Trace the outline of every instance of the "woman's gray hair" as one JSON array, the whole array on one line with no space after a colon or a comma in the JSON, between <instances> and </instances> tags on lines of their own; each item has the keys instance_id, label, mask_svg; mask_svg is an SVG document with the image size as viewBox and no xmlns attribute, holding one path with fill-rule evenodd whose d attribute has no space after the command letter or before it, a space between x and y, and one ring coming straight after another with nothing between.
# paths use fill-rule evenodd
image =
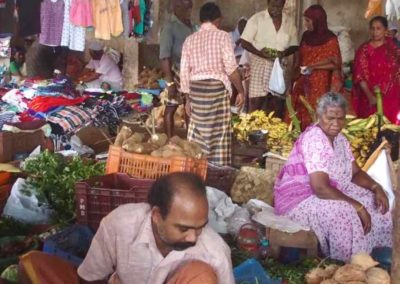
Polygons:
<instances>
[{"instance_id":1,"label":"woman's gray hair","mask_svg":"<svg viewBox=\"0 0 400 284\"><path fill-rule=\"evenodd\" d=\"M318 102L316 111L318 115L323 115L326 111L328 107L338 107L342 108L346 113L347 109L347 105L348 107L347 100L340 93L334 92L328 92L321 97Z\"/></svg>"}]
</instances>

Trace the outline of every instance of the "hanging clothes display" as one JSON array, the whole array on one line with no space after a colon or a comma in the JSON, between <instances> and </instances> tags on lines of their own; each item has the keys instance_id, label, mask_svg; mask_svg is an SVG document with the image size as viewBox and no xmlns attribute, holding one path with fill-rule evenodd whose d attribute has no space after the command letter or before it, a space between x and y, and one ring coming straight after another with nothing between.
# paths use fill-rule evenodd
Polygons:
<instances>
[{"instance_id":1,"label":"hanging clothes display","mask_svg":"<svg viewBox=\"0 0 400 284\"><path fill-rule=\"evenodd\" d=\"M91 0L72 0L71 4L70 13L70 19L71 23L77 26L86 27L94 26L93 25L92 7L90 1Z\"/></svg>"},{"instance_id":2,"label":"hanging clothes display","mask_svg":"<svg viewBox=\"0 0 400 284\"><path fill-rule=\"evenodd\" d=\"M80 51L84 51L85 47L85 34L86 30L84 27L78 26L73 25L70 20L70 16L71 0L64 0L64 14L63 19L64 17L63 28L62 33L61 46L69 47L70 50Z\"/></svg>"},{"instance_id":3,"label":"hanging clothes display","mask_svg":"<svg viewBox=\"0 0 400 284\"><path fill-rule=\"evenodd\" d=\"M116 37L120 35L123 31L122 17L121 13L120 0L96 0L92 2L93 20L93 24L95 28L95 38L105 40L110 40L112 36Z\"/></svg>"},{"instance_id":4,"label":"hanging clothes display","mask_svg":"<svg viewBox=\"0 0 400 284\"><path fill-rule=\"evenodd\" d=\"M133 18L131 13L131 9L134 7L130 4L133 3L129 0L121 0L121 5L120 3L121 8L123 25L123 36L128 38L132 30L133 24Z\"/></svg>"},{"instance_id":5,"label":"hanging clothes display","mask_svg":"<svg viewBox=\"0 0 400 284\"><path fill-rule=\"evenodd\" d=\"M59 46L61 42L62 33L63 29L64 15L64 0L43 0L41 6L41 32L39 38L39 43L43 45L54 46Z\"/></svg>"},{"instance_id":6,"label":"hanging clothes display","mask_svg":"<svg viewBox=\"0 0 400 284\"><path fill-rule=\"evenodd\" d=\"M146 4L145 0L139 0L139 5L140 19L139 21L135 21L135 28L134 30L135 34L140 36L144 35L144 22L146 11ZM136 17L137 15L137 9L136 11Z\"/></svg>"},{"instance_id":7,"label":"hanging clothes display","mask_svg":"<svg viewBox=\"0 0 400 284\"><path fill-rule=\"evenodd\" d=\"M30 1L22 0L16 0L16 6L18 17L18 22L19 36L24 37L40 34L40 18L41 0L28 0Z\"/></svg>"}]
</instances>

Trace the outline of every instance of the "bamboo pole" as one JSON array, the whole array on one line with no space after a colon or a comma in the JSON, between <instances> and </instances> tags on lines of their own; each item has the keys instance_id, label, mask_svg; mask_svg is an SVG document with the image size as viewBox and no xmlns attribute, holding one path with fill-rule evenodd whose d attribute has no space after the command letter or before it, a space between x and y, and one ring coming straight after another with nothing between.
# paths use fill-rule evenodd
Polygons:
<instances>
[{"instance_id":1,"label":"bamboo pole","mask_svg":"<svg viewBox=\"0 0 400 284\"><path fill-rule=\"evenodd\" d=\"M392 256L391 277L391 284L400 284L400 194L399 189L400 175L398 170L397 177L397 187L394 192L395 194L395 207L392 215L393 225L393 236L392 234L393 242Z\"/></svg>"}]
</instances>

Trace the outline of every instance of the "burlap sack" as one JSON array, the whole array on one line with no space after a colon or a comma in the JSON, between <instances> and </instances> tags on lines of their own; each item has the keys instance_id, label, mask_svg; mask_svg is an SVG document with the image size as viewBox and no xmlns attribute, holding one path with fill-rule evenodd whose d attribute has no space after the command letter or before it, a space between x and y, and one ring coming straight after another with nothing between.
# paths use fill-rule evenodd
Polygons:
<instances>
[{"instance_id":1,"label":"burlap sack","mask_svg":"<svg viewBox=\"0 0 400 284\"><path fill-rule=\"evenodd\" d=\"M251 199L258 199L263 201L272 206L273 204L273 190L275 179L276 174L270 170L263 169L250 167L242 167L237 175L231 191L231 197L234 202L241 203L247 203Z\"/></svg>"}]
</instances>

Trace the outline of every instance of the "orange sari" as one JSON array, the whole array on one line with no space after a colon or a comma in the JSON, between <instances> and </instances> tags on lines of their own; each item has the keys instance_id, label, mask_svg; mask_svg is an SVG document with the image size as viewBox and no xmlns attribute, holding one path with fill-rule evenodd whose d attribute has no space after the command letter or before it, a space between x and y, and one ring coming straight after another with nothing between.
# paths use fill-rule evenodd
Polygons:
<instances>
[{"instance_id":1,"label":"orange sari","mask_svg":"<svg viewBox=\"0 0 400 284\"><path fill-rule=\"evenodd\" d=\"M302 75L294 82L292 94L294 108L302 125L302 129L304 129L313 122L308 112L299 98L300 96L304 96L313 108L315 110L319 98L328 91L341 91L343 84L343 79L341 69L342 63L340 50L338 41L336 37L333 37L325 43L321 45L313 46L308 45L303 41L300 46L300 66L309 66L320 62L329 63L333 63L339 68L335 71L323 70L314 70L311 75Z\"/></svg>"}]
</instances>

